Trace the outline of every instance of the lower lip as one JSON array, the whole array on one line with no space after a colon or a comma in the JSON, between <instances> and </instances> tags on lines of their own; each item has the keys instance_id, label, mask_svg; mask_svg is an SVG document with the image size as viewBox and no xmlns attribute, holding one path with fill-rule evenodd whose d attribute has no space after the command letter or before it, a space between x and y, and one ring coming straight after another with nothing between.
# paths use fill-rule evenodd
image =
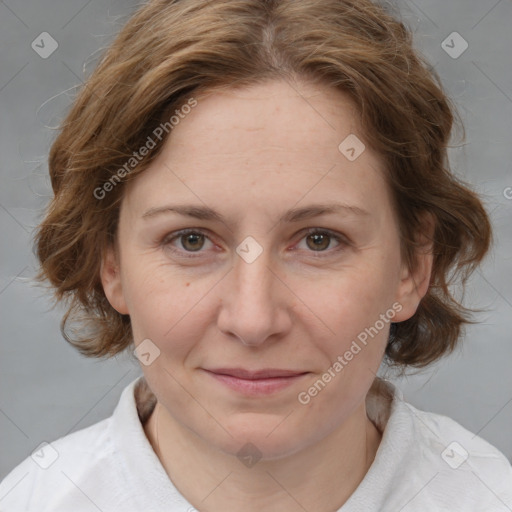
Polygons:
<instances>
[{"instance_id":1,"label":"lower lip","mask_svg":"<svg viewBox=\"0 0 512 512\"><path fill-rule=\"evenodd\" d=\"M292 385L308 374L307 373L286 377L277 377L251 380L238 378L229 375L219 374L206 371L214 378L228 387L236 391L247 395L258 396L272 394Z\"/></svg>"}]
</instances>

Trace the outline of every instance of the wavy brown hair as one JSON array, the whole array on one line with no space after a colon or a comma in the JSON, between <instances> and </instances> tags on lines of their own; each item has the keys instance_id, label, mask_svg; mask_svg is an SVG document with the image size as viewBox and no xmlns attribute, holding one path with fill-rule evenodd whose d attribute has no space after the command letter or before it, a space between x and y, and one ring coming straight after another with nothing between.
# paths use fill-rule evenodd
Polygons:
<instances>
[{"instance_id":1,"label":"wavy brown hair","mask_svg":"<svg viewBox=\"0 0 512 512\"><path fill-rule=\"evenodd\" d=\"M424 233L423 214L428 211L436 221L433 237L433 267L429 289L412 318L392 325L386 353L388 363L403 367L423 367L453 350L460 338L464 324L472 322L470 312L450 293L449 284L465 282L487 252L491 241L491 225L478 196L450 172L447 151L458 112L444 92L438 75L414 47L411 32L391 9L366 0L149 0L128 19L77 96L61 127L49 153L49 167L54 196L35 236L35 247L41 266L37 281L48 281L53 288L56 302L65 301L68 306L60 327L65 338L87 356L109 356L120 352L133 342L129 315L120 315L106 300L99 274L102 256L107 245L115 243L119 210L125 184L146 169L164 144L159 143L121 180L118 170L144 145L157 126L198 93L224 87L241 87L269 80L306 79L326 84L349 94L357 108L365 141L382 158L399 225L402 257L411 269L415 269L419 234ZM115 185L100 199L96 191L115 179Z\"/></svg>"}]
</instances>

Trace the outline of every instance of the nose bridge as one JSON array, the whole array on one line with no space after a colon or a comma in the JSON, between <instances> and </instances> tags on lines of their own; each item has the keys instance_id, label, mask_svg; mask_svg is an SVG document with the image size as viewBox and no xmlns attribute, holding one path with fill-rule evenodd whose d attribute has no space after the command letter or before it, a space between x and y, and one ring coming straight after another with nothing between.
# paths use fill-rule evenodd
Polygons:
<instances>
[{"instance_id":1,"label":"nose bridge","mask_svg":"<svg viewBox=\"0 0 512 512\"><path fill-rule=\"evenodd\" d=\"M247 345L257 345L262 343L270 336L288 328L290 323L283 312L282 291L278 289L280 285L272 270L275 266L272 261L272 253L254 240L246 240L238 246L233 268L226 287L223 292L222 307L219 318L219 328L226 334L235 335Z\"/></svg>"},{"instance_id":2,"label":"nose bridge","mask_svg":"<svg viewBox=\"0 0 512 512\"><path fill-rule=\"evenodd\" d=\"M269 288L272 288L272 282L274 277L270 269L272 265L271 256L271 251L258 242L252 237L248 237L236 248L237 255L234 266L234 278L238 296L236 302L245 301L254 302L254 305L262 299L270 299L271 294Z\"/></svg>"}]
</instances>

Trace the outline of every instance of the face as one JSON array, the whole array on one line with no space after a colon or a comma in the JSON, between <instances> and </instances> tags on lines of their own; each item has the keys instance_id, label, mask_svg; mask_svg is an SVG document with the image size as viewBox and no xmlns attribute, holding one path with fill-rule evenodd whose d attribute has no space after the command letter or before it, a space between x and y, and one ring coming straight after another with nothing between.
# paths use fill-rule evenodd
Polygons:
<instances>
[{"instance_id":1,"label":"face","mask_svg":"<svg viewBox=\"0 0 512 512\"><path fill-rule=\"evenodd\" d=\"M414 314L429 279L411 272L401 263L398 228L379 158L366 146L357 121L357 112L347 96L327 87L303 83L293 86L277 81L237 90L218 91L197 97L197 106L175 126L155 162L127 186L121 207L117 252L108 251L102 266L102 283L112 306L130 316L136 346L145 340L146 364L141 365L149 385L170 417L208 443L227 453L235 453L247 442L252 442L268 459L285 456L322 440L360 409L382 359L391 323L405 320ZM299 376L251 381L219 376L222 371L234 368L252 371L271 369L294 371Z\"/></svg>"}]
</instances>

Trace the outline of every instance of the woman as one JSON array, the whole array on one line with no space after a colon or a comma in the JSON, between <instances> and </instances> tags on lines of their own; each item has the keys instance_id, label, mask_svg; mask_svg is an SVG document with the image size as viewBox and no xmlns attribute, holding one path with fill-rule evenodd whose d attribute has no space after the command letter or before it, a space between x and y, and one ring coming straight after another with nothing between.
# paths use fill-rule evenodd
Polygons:
<instances>
[{"instance_id":1,"label":"woman","mask_svg":"<svg viewBox=\"0 0 512 512\"><path fill-rule=\"evenodd\" d=\"M2 482L2 510L279 511L512 510L512 467L501 452L451 419L407 405L394 385L376 376L381 363L400 368L424 367L454 350L470 313L450 295L448 276L455 272L463 282L488 252L492 230L478 197L450 174L446 151L455 113L438 80L412 48L411 34L383 8L366 0L215 0L152 1L141 7L122 30L74 103L50 152L50 172L55 195L36 237L41 280L49 279L58 300L71 299L62 332L84 355L102 357L133 350L145 375L127 386L111 418L39 448Z\"/></svg>"}]
</instances>

